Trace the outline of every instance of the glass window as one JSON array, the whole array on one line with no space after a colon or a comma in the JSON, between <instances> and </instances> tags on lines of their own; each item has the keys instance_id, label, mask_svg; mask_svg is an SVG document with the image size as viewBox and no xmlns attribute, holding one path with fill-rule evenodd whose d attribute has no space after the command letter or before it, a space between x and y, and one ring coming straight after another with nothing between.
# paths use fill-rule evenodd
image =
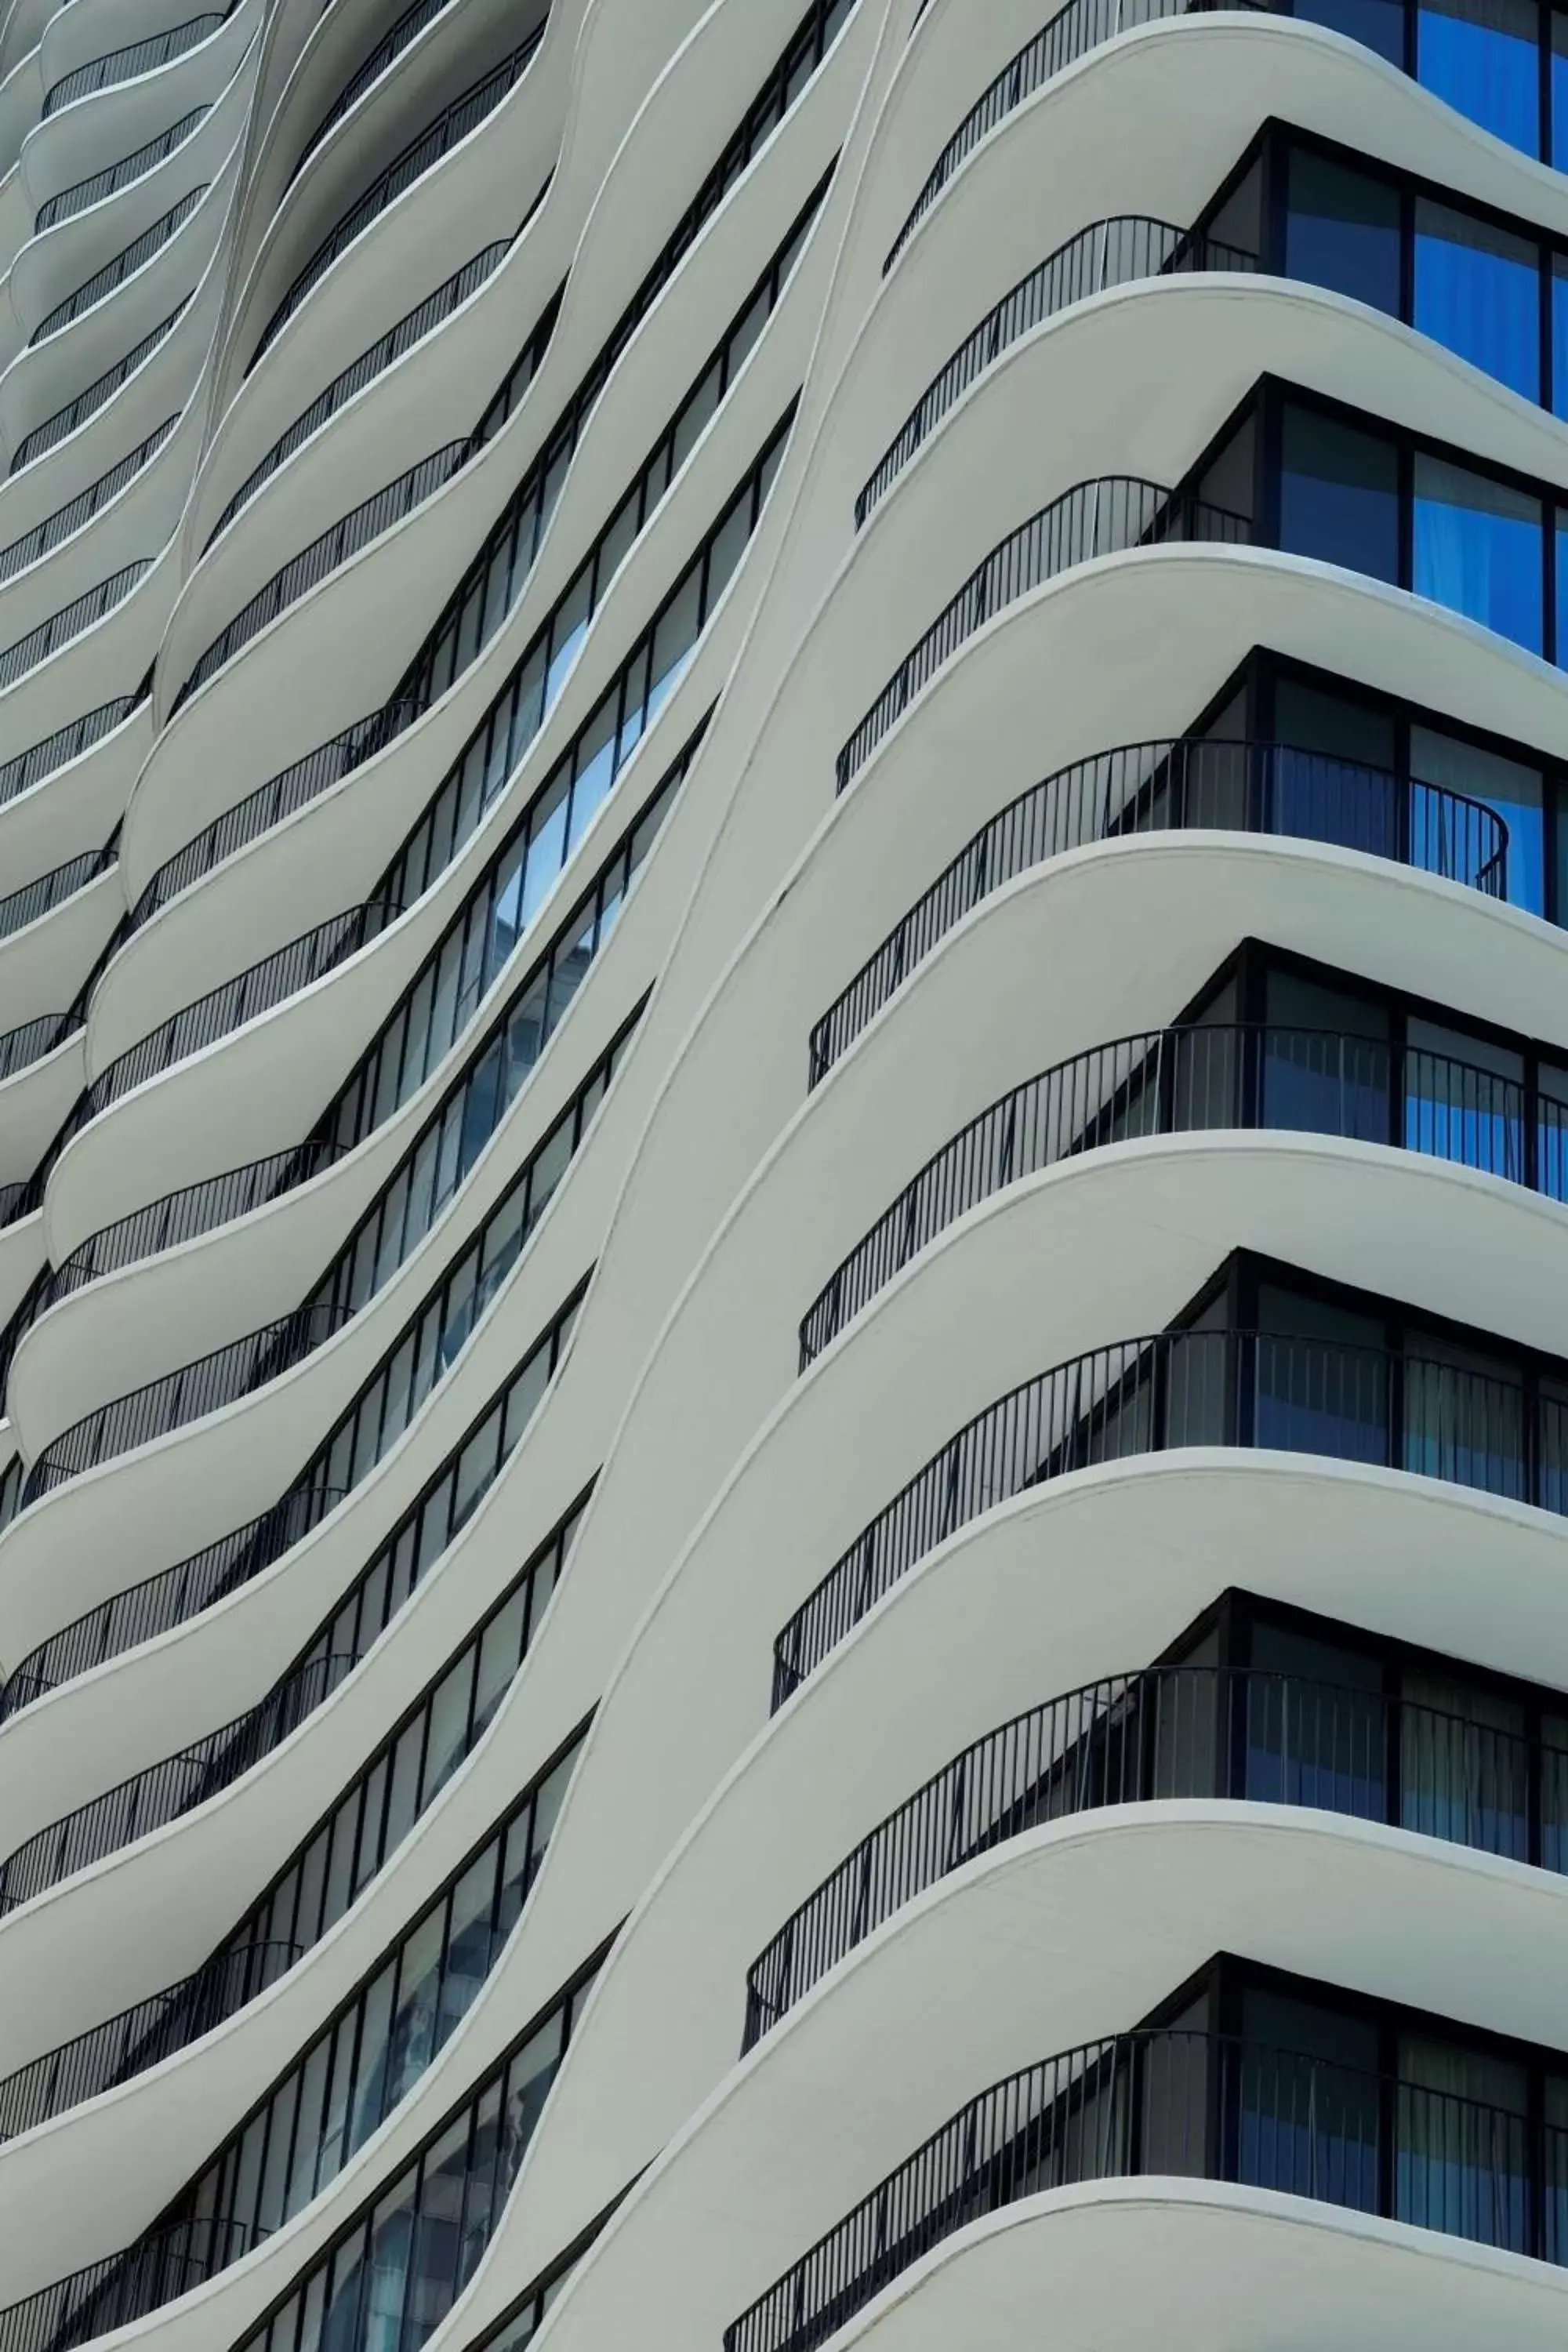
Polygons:
<instances>
[{"instance_id":1,"label":"glass window","mask_svg":"<svg viewBox=\"0 0 1568 2352\"><path fill-rule=\"evenodd\" d=\"M1535 245L1424 198L1415 206L1414 324L1423 332L1531 401L1542 399L1540 253Z\"/></svg>"},{"instance_id":2,"label":"glass window","mask_svg":"<svg viewBox=\"0 0 1568 2352\"><path fill-rule=\"evenodd\" d=\"M1283 420L1280 496L1280 545L1288 551L1396 583L1399 574L1398 466L1393 444L1314 412L1287 405Z\"/></svg>"},{"instance_id":3,"label":"glass window","mask_svg":"<svg viewBox=\"0 0 1568 2352\"><path fill-rule=\"evenodd\" d=\"M1540 152L1540 84L1539 12L1532 0L1420 0L1417 16L1416 79L1456 110L1532 157Z\"/></svg>"},{"instance_id":4,"label":"glass window","mask_svg":"<svg viewBox=\"0 0 1568 2352\"><path fill-rule=\"evenodd\" d=\"M1297 0L1292 13L1300 18L1339 32L1380 56L1403 71L1405 63L1405 11L1402 0Z\"/></svg>"},{"instance_id":5,"label":"glass window","mask_svg":"<svg viewBox=\"0 0 1568 2352\"><path fill-rule=\"evenodd\" d=\"M1378 2034L1370 2021L1339 2013L1322 2005L1248 1987L1244 1996L1238 2127L1241 2179L1288 2192L1331 2196L1334 2202L1376 2211L1379 2200Z\"/></svg>"},{"instance_id":6,"label":"glass window","mask_svg":"<svg viewBox=\"0 0 1568 2352\"><path fill-rule=\"evenodd\" d=\"M1386 1728L1381 1662L1375 1655L1263 1621L1254 1630L1246 1680L1247 1793L1250 1800L1311 1806L1378 1821L1386 1820Z\"/></svg>"},{"instance_id":7,"label":"glass window","mask_svg":"<svg viewBox=\"0 0 1568 2352\"><path fill-rule=\"evenodd\" d=\"M1419 1334L1407 1343L1404 1369L1404 1468L1421 1475L1522 1500L1527 1489L1524 1391L1521 1378L1512 1366Z\"/></svg>"},{"instance_id":8,"label":"glass window","mask_svg":"<svg viewBox=\"0 0 1568 2352\"><path fill-rule=\"evenodd\" d=\"M1401 307L1400 198L1389 184L1297 148L1289 155L1286 247L1286 275L1332 289L1397 317Z\"/></svg>"},{"instance_id":9,"label":"glass window","mask_svg":"<svg viewBox=\"0 0 1568 2352\"><path fill-rule=\"evenodd\" d=\"M1431 456L1416 454L1415 472L1412 585L1415 592L1491 629L1534 652L1542 652L1542 520L1540 501L1528 494Z\"/></svg>"},{"instance_id":10,"label":"glass window","mask_svg":"<svg viewBox=\"0 0 1568 2352\"><path fill-rule=\"evenodd\" d=\"M1381 1464L1387 1462L1390 1372L1384 1327L1377 1319L1266 1284L1259 1291L1255 1409L1257 1442L1261 1445Z\"/></svg>"},{"instance_id":11,"label":"glass window","mask_svg":"<svg viewBox=\"0 0 1568 2352\"><path fill-rule=\"evenodd\" d=\"M1551 16L1551 50L1550 60L1552 125L1552 163L1561 170L1568 161L1568 14L1554 8Z\"/></svg>"},{"instance_id":12,"label":"glass window","mask_svg":"<svg viewBox=\"0 0 1568 2352\"><path fill-rule=\"evenodd\" d=\"M1416 1832L1523 1861L1528 1858L1528 1761L1523 1709L1519 1704L1449 1676L1408 1668L1402 1676L1399 1711L1401 1821Z\"/></svg>"},{"instance_id":13,"label":"glass window","mask_svg":"<svg viewBox=\"0 0 1568 2352\"><path fill-rule=\"evenodd\" d=\"M1273 720L1276 750L1268 764L1271 830L1392 857L1400 856L1405 790L1394 774L1396 754L1394 722L1386 712L1283 677L1275 685Z\"/></svg>"},{"instance_id":14,"label":"glass window","mask_svg":"<svg viewBox=\"0 0 1568 2352\"><path fill-rule=\"evenodd\" d=\"M1525 1177L1523 1055L1459 1030L1414 1018L1407 1024L1405 1072L1404 1139L1406 1147L1522 1183Z\"/></svg>"},{"instance_id":15,"label":"glass window","mask_svg":"<svg viewBox=\"0 0 1568 2352\"><path fill-rule=\"evenodd\" d=\"M1349 992L1327 987L1291 972L1269 971L1267 989L1268 1027L1263 1044L1261 1077L1264 1122L1267 1126L1384 1143L1390 1138L1388 1022L1384 1007Z\"/></svg>"},{"instance_id":16,"label":"glass window","mask_svg":"<svg viewBox=\"0 0 1568 2352\"><path fill-rule=\"evenodd\" d=\"M1397 2218L1465 2238L1522 2252L1528 2245L1530 2206L1530 2137L1525 2069L1515 2063L1433 2038L1405 2034L1400 2040L1395 2127L1394 2210Z\"/></svg>"},{"instance_id":17,"label":"glass window","mask_svg":"<svg viewBox=\"0 0 1568 2352\"><path fill-rule=\"evenodd\" d=\"M1411 732L1412 793L1420 835L1433 854L1420 862L1468 881L1479 882L1500 858L1508 902L1537 913L1544 912L1544 845L1543 782L1540 772L1436 730L1416 726ZM1446 845L1446 863L1436 854Z\"/></svg>"}]
</instances>

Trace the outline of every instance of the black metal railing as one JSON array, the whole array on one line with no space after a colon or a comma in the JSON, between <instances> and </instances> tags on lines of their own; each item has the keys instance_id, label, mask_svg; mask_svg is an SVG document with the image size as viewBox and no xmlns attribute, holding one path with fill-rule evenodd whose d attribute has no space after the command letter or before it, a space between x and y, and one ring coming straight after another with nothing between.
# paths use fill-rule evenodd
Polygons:
<instances>
[{"instance_id":1,"label":"black metal railing","mask_svg":"<svg viewBox=\"0 0 1568 2352\"><path fill-rule=\"evenodd\" d=\"M165 131L120 159L46 200L35 215L35 234L39 235L129 185L165 160L205 119L210 109L205 104L191 110Z\"/></svg>"},{"instance_id":2,"label":"black metal railing","mask_svg":"<svg viewBox=\"0 0 1568 2352\"><path fill-rule=\"evenodd\" d=\"M179 1012L110 1063L85 1091L74 1118L73 1133L130 1090L216 1042L325 976L375 938L403 910L388 901L374 899L330 919Z\"/></svg>"},{"instance_id":3,"label":"black metal railing","mask_svg":"<svg viewBox=\"0 0 1568 2352\"><path fill-rule=\"evenodd\" d=\"M254 368L330 268L384 211L493 112L510 92L537 50L545 28L541 25L507 58L458 97L393 160L323 238L298 274L260 335L247 367Z\"/></svg>"},{"instance_id":4,"label":"black metal railing","mask_svg":"<svg viewBox=\"0 0 1568 2352\"><path fill-rule=\"evenodd\" d=\"M259 2240L254 2229L219 2218L186 2221L139 2239L133 2247L93 2263L0 2312L0 2352L68 2352L149 2313L201 2284L248 2252Z\"/></svg>"},{"instance_id":5,"label":"black metal railing","mask_svg":"<svg viewBox=\"0 0 1568 2352\"><path fill-rule=\"evenodd\" d=\"M290 176L290 184L314 152L359 100L449 4L449 0L412 0L346 82L304 143Z\"/></svg>"},{"instance_id":6,"label":"black metal railing","mask_svg":"<svg viewBox=\"0 0 1568 2352\"><path fill-rule=\"evenodd\" d=\"M1352 2209L1558 2263L1568 2258L1568 2132L1509 2107L1488 2105L1426 2084L1409 2074L1365 2072L1248 2038L1157 2026L1092 2042L1009 2076L964 2106L724 2332L724 2352L812 2352L942 2241L1026 2198L1086 2182L1149 2176L1228 2181Z\"/></svg>"},{"instance_id":7,"label":"black metal railing","mask_svg":"<svg viewBox=\"0 0 1568 2352\"><path fill-rule=\"evenodd\" d=\"M7 937L46 915L100 875L112 869L118 861L115 850L103 849L83 853L0 900L0 940Z\"/></svg>"},{"instance_id":8,"label":"black metal railing","mask_svg":"<svg viewBox=\"0 0 1568 2352\"><path fill-rule=\"evenodd\" d=\"M231 0L228 8L202 12L182 24L116 49L73 70L46 91L42 106L43 120L71 102L159 68L205 40L224 24L240 0Z\"/></svg>"},{"instance_id":9,"label":"black metal railing","mask_svg":"<svg viewBox=\"0 0 1568 2352\"><path fill-rule=\"evenodd\" d=\"M285 564L255 593L204 651L175 696L172 709L176 710L268 625L371 542L404 519L455 477L479 446L470 436L449 444L428 456L338 520Z\"/></svg>"},{"instance_id":10,"label":"black metal railing","mask_svg":"<svg viewBox=\"0 0 1568 2352\"><path fill-rule=\"evenodd\" d=\"M1005 349L1063 309L1111 288L1152 278L1208 271L1248 273L1258 268L1258 255L1196 232L1146 216L1117 216L1098 222L1067 241L1017 283L982 320L926 389L856 499L854 513L858 530L941 420Z\"/></svg>"},{"instance_id":11,"label":"black metal railing","mask_svg":"<svg viewBox=\"0 0 1568 2352\"><path fill-rule=\"evenodd\" d=\"M1107 477L1076 485L1013 531L980 563L906 656L837 756L837 789L842 792L912 700L952 654L990 618L1043 583L1083 562L1142 546L1192 541L1247 545L1253 527L1246 518L1181 489L1172 490L1136 478Z\"/></svg>"},{"instance_id":12,"label":"black metal railing","mask_svg":"<svg viewBox=\"0 0 1568 2352\"><path fill-rule=\"evenodd\" d=\"M963 162L991 131L1041 86L1089 50L1141 25L1221 7L1268 13L1273 0L1069 0L998 74L949 138L928 175L883 264L884 275L892 268L920 224Z\"/></svg>"},{"instance_id":13,"label":"black metal railing","mask_svg":"<svg viewBox=\"0 0 1568 2352\"><path fill-rule=\"evenodd\" d=\"M358 721L263 783L195 835L157 870L140 896L129 917L132 929L139 929L174 897L343 778L391 743L422 713L422 703L402 698Z\"/></svg>"},{"instance_id":14,"label":"black metal railing","mask_svg":"<svg viewBox=\"0 0 1568 2352\"><path fill-rule=\"evenodd\" d=\"M121 604L152 567L152 557L132 562L76 599L0 653L0 691L8 687Z\"/></svg>"},{"instance_id":15,"label":"black metal railing","mask_svg":"<svg viewBox=\"0 0 1568 2352\"><path fill-rule=\"evenodd\" d=\"M260 1703L218 1730L131 1778L40 1832L0 1864L0 1917L113 1853L180 1818L230 1786L274 1749L329 1697L359 1660L350 1653L316 1656L282 1681Z\"/></svg>"},{"instance_id":16,"label":"black metal railing","mask_svg":"<svg viewBox=\"0 0 1568 2352\"><path fill-rule=\"evenodd\" d=\"M309 1357L341 1328L352 1310L342 1306L306 1306L92 1411L42 1449L28 1470L23 1494L24 1506L109 1459L152 1442L257 1391Z\"/></svg>"},{"instance_id":17,"label":"black metal railing","mask_svg":"<svg viewBox=\"0 0 1568 2352\"><path fill-rule=\"evenodd\" d=\"M152 2068L212 2031L276 1982L300 1957L299 1948L289 1943L260 1941L218 1954L190 1976L0 2079L0 2142L7 2141Z\"/></svg>"},{"instance_id":18,"label":"black metal railing","mask_svg":"<svg viewBox=\"0 0 1568 2352\"><path fill-rule=\"evenodd\" d=\"M0 1035L0 1082L4 1082L51 1052L83 1025L69 1013L43 1013Z\"/></svg>"},{"instance_id":19,"label":"black metal railing","mask_svg":"<svg viewBox=\"0 0 1568 2352\"><path fill-rule=\"evenodd\" d=\"M1260 1671L1175 1664L1095 1682L1019 1716L967 1748L877 1827L793 1914L749 1970L743 2051L750 2050L820 1979L883 1923L942 1877L1040 1824L1127 1803L1205 1800L1305 1806L1384 1823L1560 1873L1568 1870L1568 1748L1384 1692Z\"/></svg>"},{"instance_id":20,"label":"black metal railing","mask_svg":"<svg viewBox=\"0 0 1568 2352\"><path fill-rule=\"evenodd\" d=\"M226 529L237 514L296 450L365 386L455 311L490 276L510 249L511 240L504 238L487 246L363 352L326 387L289 425L228 501L208 538L208 546Z\"/></svg>"},{"instance_id":21,"label":"black metal railing","mask_svg":"<svg viewBox=\"0 0 1568 2352\"><path fill-rule=\"evenodd\" d=\"M127 485L163 446L180 420L177 414L168 417L135 448L87 488L0 551L0 584L9 580L76 532Z\"/></svg>"},{"instance_id":22,"label":"black metal railing","mask_svg":"<svg viewBox=\"0 0 1568 2352\"><path fill-rule=\"evenodd\" d=\"M14 475L62 442L100 410L171 334L192 299L187 294L164 319L82 392L24 437L11 459L9 472Z\"/></svg>"},{"instance_id":23,"label":"black metal railing","mask_svg":"<svg viewBox=\"0 0 1568 2352\"><path fill-rule=\"evenodd\" d=\"M146 695L141 690L116 698L62 727L47 739L0 764L0 806L93 746L118 727Z\"/></svg>"},{"instance_id":24,"label":"black metal railing","mask_svg":"<svg viewBox=\"0 0 1568 2352\"><path fill-rule=\"evenodd\" d=\"M132 1213L94 1234L46 1276L46 1286L32 1320L67 1297L113 1272L181 1244L251 1213L310 1180L343 1155L342 1144L313 1136L302 1143L180 1189Z\"/></svg>"},{"instance_id":25,"label":"black metal railing","mask_svg":"<svg viewBox=\"0 0 1568 2352\"><path fill-rule=\"evenodd\" d=\"M776 1710L900 1580L958 1530L1005 1502L1058 1475L1179 1447L1261 1447L1398 1469L1568 1515L1568 1389L1527 1393L1522 1383L1431 1355L1258 1330L1173 1329L1100 1348L1059 1364L991 1403L957 1433L858 1536L782 1630L775 1642L773 1705Z\"/></svg>"},{"instance_id":26,"label":"black metal railing","mask_svg":"<svg viewBox=\"0 0 1568 2352\"><path fill-rule=\"evenodd\" d=\"M803 1370L921 1249L970 1210L1005 1188L1089 1150L1141 1138L1212 1130L1283 1129L1390 1145L1491 1174L1559 1200L1568 1200L1568 1069L1562 1100L1484 1065L1365 1034L1271 1024L1199 1022L1128 1036L1071 1057L1003 1095L934 1153L831 1276L800 1323L800 1366Z\"/></svg>"},{"instance_id":27,"label":"black metal railing","mask_svg":"<svg viewBox=\"0 0 1568 2352\"><path fill-rule=\"evenodd\" d=\"M200 202L210 184L204 184L182 195L175 204L111 259L92 275L44 318L29 337L29 347L35 346L61 331L115 289L168 243Z\"/></svg>"},{"instance_id":28,"label":"black metal railing","mask_svg":"<svg viewBox=\"0 0 1568 2352\"><path fill-rule=\"evenodd\" d=\"M252 1580L326 1518L349 1490L324 1486L293 1491L252 1519L184 1560L100 1602L38 1645L22 1660L0 1690L0 1724L72 1679L189 1621Z\"/></svg>"},{"instance_id":29,"label":"black metal railing","mask_svg":"<svg viewBox=\"0 0 1568 2352\"><path fill-rule=\"evenodd\" d=\"M1465 795L1391 772L1286 744L1184 739L1123 746L1073 763L1028 789L976 832L814 1025L810 1042L810 1083L815 1086L942 939L977 905L1022 873L1075 849L1113 839L1180 829L1241 831L1324 843L1389 859L1501 899L1507 896L1509 828L1493 809Z\"/></svg>"}]
</instances>

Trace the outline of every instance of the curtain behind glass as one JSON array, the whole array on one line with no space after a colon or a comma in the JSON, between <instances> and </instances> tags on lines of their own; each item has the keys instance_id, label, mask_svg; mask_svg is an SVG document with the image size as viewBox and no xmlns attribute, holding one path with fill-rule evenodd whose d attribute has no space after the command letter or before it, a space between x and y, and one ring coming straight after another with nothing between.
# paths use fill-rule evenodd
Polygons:
<instances>
[{"instance_id":1,"label":"curtain behind glass","mask_svg":"<svg viewBox=\"0 0 1568 2352\"><path fill-rule=\"evenodd\" d=\"M1401 2038L1396 2116L1395 2217L1476 2242L1523 2252L1528 2244L1529 2202L1527 2098L1524 2069L1512 2062L1415 2035Z\"/></svg>"},{"instance_id":2,"label":"curtain behind glass","mask_svg":"<svg viewBox=\"0 0 1568 2352\"><path fill-rule=\"evenodd\" d=\"M1472 619L1538 654L1543 650L1542 520L1539 499L1426 454L1415 457L1412 585L1416 593Z\"/></svg>"},{"instance_id":3,"label":"curtain behind glass","mask_svg":"<svg viewBox=\"0 0 1568 2352\"><path fill-rule=\"evenodd\" d=\"M1422 786L1436 786L1490 807L1507 828L1506 860L1508 902L1538 914L1544 912L1544 835L1542 779L1539 772L1430 729L1415 726L1410 734L1410 761L1417 821L1421 818ZM1436 809L1429 793L1426 797L1426 831L1436 832Z\"/></svg>"},{"instance_id":4,"label":"curtain behind glass","mask_svg":"<svg viewBox=\"0 0 1568 2352\"><path fill-rule=\"evenodd\" d=\"M1534 403L1542 396L1540 259L1535 245L1424 198L1415 205L1415 323L1418 330Z\"/></svg>"},{"instance_id":5,"label":"curtain behind glass","mask_svg":"<svg viewBox=\"0 0 1568 2352\"><path fill-rule=\"evenodd\" d=\"M1400 1816L1403 1825L1421 1833L1520 1860L1528 1858L1527 1764L1522 1709L1517 1705L1445 1676L1414 1669L1403 1675L1400 1716Z\"/></svg>"},{"instance_id":6,"label":"curtain behind glass","mask_svg":"<svg viewBox=\"0 0 1568 2352\"><path fill-rule=\"evenodd\" d=\"M1418 14L1416 79L1460 112L1532 157L1540 154L1539 16L1531 0L1423 0Z\"/></svg>"}]
</instances>

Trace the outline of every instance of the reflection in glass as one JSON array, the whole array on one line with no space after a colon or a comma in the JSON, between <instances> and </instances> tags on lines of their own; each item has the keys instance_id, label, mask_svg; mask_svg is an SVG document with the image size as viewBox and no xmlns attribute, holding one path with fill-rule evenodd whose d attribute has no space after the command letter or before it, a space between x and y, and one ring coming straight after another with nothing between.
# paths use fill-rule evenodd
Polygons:
<instances>
[{"instance_id":1,"label":"reflection in glass","mask_svg":"<svg viewBox=\"0 0 1568 2352\"><path fill-rule=\"evenodd\" d=\"M1397 583L1399 576L1398 459L1393 444L1316 412L1287 405L1283 420L1280 496L1280 546L1284 550Z\"/></svg>"},{"instance_id":2,"label":"reflection in glass","mask_svg":"<svg viewBox=\"0 0 1568 2352\"><path fill-rule=\"evenodd\" d=\"M1415 592L1493 630L1538 654L1543 649L1542 505L1531 495L1423 453L1415 456L1412 586Z\"/></svg>"},{"instance_id":3,"label":"reflection in glass","mask_svg":"<svg viewBox=\"0 0 1568 2352\"><path fill-rule=\"evenodd\" d=\"M1401 297L1400 201L1397 192L1386 183L1300 148L1291 148L1289 163L1289 193L1286 228L1286 275L1330 289L1397 317Z\"/></svg>"}]
</instances>

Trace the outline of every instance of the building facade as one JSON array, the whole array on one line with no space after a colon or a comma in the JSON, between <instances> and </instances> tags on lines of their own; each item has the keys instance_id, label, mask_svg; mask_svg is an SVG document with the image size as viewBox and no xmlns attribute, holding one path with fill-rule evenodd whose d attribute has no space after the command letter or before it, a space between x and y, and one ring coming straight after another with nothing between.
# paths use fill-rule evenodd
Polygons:
<instances>
[{"instance_id":1,"label":"building facade","mask_svg":"<svg viewBox=\"0 0 1568 2352\"><path fill-rule=\"evenodd\" d=\"M1568 16L1543 0L9 0L0 53L0 2352L790 2352L1153 2344L1554 2347L1568 2315Z\"/></svg>"}]
</instances>

